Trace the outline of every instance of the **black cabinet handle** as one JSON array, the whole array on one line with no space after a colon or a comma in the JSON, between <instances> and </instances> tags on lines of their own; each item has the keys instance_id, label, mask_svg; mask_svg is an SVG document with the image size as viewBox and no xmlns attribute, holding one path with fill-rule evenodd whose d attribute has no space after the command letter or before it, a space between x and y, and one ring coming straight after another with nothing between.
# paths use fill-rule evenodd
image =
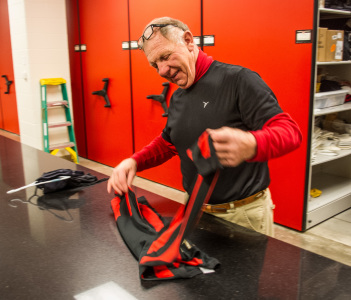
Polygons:
<instances>
[{"instance_id":1,"label":"black cabinet handle","mask_svg":"<svg viewBox=\"0 0 351 300\"><path fill-rule=\"evenodd\" d=\"M145 98L150 99L160 102L165 113L161 115L163 116L161 117L167 117L168 115L168 109L166 101L166 99L170 84L168 83L170 82L166 82L161 84L165 87L164 88L161 94L157 95L149 95Z\"/></svg>"},{"instance_id":2,"label":"black cabinet handle","mask_svg":"<svg viewBox=\"0 0 351 300\"><path fill-rule=\"evenodd\" d=\"M106 83L104 85L104 86L102 90L92 92L93 95L98 95L104 97L106 104L105 103L104 107L111 107L111 106L107 93L108 86L109 80L109 78L105 78L101 80Z\"/></svg>"},{"instance_id":3,"label":"black cabinet handle","mask_svg":"<svg viewBox=\"0 0 351 300\"><path fill-rule=\"evenodd\" d=\"M9 81L7 75L2 75L2 77L4 77L6 81L7 89L7 91L3 93L5 94L9 94L10 92L10 86L13 82L14 81Z\"/></svg>"}]
</instances>

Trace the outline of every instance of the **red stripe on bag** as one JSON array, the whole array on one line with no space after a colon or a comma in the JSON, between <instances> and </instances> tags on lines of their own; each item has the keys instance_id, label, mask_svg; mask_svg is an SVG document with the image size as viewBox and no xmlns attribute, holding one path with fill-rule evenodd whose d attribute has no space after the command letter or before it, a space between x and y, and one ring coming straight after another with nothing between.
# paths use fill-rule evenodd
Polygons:
<instances>
[{"instance_id":1,"label":"red stripe on bag","mask_svg":"<svg viewBox=\"0 0 351 300\"><path fill-rule=\"evenodd\" d=\"M217 170L213 178L210 186L204 201L204 202L202 203L207 204L211 196L217 182L219 175L220 172Z\"/></svg>"},{"instance_id":2,"label":"red stripe on bag","mask_svg":"<svg viewBox=\"0 0 351 300\"><path fill-rule=\"evenodd\" d=\"M188 265L195 266L201 265L203 264L203 260L195 257L193 258L189 261L180 261L180 263L183 263Z\"/></svg>"},{"instance_id":3,"label":"red stripe on bag","mask_svg":"<svg viewBox=\"0 0 351 300\"><path fill-rule=\"evenodd\" d=\"M125 197L126 201L130 216L132 216L132 212L130 204L129 196L127 192L125 195Z\"/></svg>"},{"instance_id":4,"label":"red stripe on bag","mask_svg":"<svg viewBox=\"0 0 351 300\"><path fill-rule=\"evenodd\" d=\"M162 265L160 266L155 266L153 267L154 273L157 278L167 278L174 277L174 275L166 266Z\"/></svg>"},{"instance_id":5,"label":"red stripe on bag","mask_svg":"<svg viewBox=\"0 0 351 300\"><path fill-rule=\"evenodd\" d=\"M151 209L146 205L140 204L139 205L139 209L140 207L141 214L149 224L153 226L156 231L157 232L158 232L165 227L159 216Z\"/></svg>"},{"instance_id":6,"label":"red stripe on bag","mask_svg":"<svg viewBox=\"0 0 351 300\"><path fill-rule=\"evenodd\" d=\"M198 146L202 156L206 159L210 158L211 156L211 152L208 140L209 135L206 131L199 137L198 142Z\"/></svg>"},{"instance_id":7,"label":"red stripe on bag","mask_svg":"<svg viewBox=\"0 0 351 300\"><path fill-rule=\"evenodd\" d=\"M115 220L116 220L121 216L120 209L120 198L116 197L113 200L112 198L111 205L112 209L114 213Z\"/></svg>"},{"instance_id":8,"label":"red stripe on bag","mask_svg":"<svg viewBox=\"0 0 351 300\"><path fill-rule=\"evenodd\" d=\"M187 149L186 152L189 158L193 161L193 155L191 150L189 149Z\"/></svg>"},{"instance_id":9,"label":"red stripe on bag","mask_svg":"<svg viewBox=\"0 0 351 300\"><path fill-rule=\"evenodd\" d=\"M201 175L198 175L193 191L187 205L187 208L183 219L180 214L177 214L177 224L172 224L177 226L171 226L156 240L152 243L147 253L148 254L155 252L165 245L169 238L178 226L179 222L181 225L179 232L177 236L170 246L165 252L160 255L156 257L144 256L140 261L141 265L147 262L156 261L162 261L170 263L176 258L180 258L179 249L185 229L187 225L190 214L196 198L198 194L203 178Z\"/></svg>"}]
</instances>

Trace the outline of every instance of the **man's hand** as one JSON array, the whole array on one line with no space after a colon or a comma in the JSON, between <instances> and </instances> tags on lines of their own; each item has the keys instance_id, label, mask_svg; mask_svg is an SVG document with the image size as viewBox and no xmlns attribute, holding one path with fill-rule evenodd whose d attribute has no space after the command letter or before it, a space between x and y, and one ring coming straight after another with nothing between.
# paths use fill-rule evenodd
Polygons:
<instances>
[{"instance_id":1,"label":"man's hand","mask_svg":"<svg viewBox=\"0 0 351 300\"><path fill-rule=\"evenodd\" d=\"M107 187L107 191L110 193L112 189L118 194L121 195L125 193L128 193L128 187L131 186L132 182L137 170L137 164L135 160L131 158L129 158L124 160L118 165L113 169L113 173L108 181Z\"/></svg>"},{"instance_id":2,"label":"man's hand","mask_svg":"<svg viewBox=\"0 0 351 300\"><path fill-rule=\"evenodd\" d=\"M214 147L216 151L217 156L221 164L226 167L233 167L237 166L242 163L242 162L253 158L256 154L257 143L255 137L249 132L244 131L239 129L226 127L223 127L218 129L207 129L207 131L212 138Z\"/></svg>"}]
</instances>

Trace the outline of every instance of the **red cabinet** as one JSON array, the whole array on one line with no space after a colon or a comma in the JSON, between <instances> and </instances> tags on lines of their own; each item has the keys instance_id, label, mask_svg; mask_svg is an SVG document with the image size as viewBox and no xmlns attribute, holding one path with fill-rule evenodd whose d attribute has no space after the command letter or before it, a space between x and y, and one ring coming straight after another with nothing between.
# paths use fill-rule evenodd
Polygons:
<instances>
[{"instance_id":1,"label":"red cabinet","mask_svg":"<svg viewBox=\"0 0 351 300\"><path fill-rule=\"evenodd\" d=\"M77 125L76 130L79 154L85 156L90 159L111 166L115 166L123 159L133 154L132 116L131 105L130 72L130 52L122 50L121 42L129 40L128 23L128 12L127 1L117 1L111 0L102 2L80 0L78 4L67 1L68 16L74 18L69 21L73 30L79 30L79 34L70 32L70 50L72 66L77 67L80 72L71 73L72 79L74 114ZM111 106L106 108L106 102L103 96L92 93L103 90L105 83L108 79L107 95ZM75 51L74 47L80 47L80 51ZM78 130L83 129L83 134Z\"/></svg>"},{"instance_id":2,"label":"red cabinet","mask_svg":"<svg viewBox=\"0 0 351 300\"><path fill-rule=\"evenodd\" d=\"M13 133L19 134L19 129L16 98L14 74L13 70L12 55L9 21L7 0L0 0L0 128ZM7 80L12 82L8 89L8 85L6 85Z\"/></svg>"},{"instance_id":3,"label":"red cabinet","mask_svg":"<svg viewBox=\"0 0 351 300\"><path fill-rule=\"evenodd\" d=\"M295 43L296 30L313 29L314 1L299 0L295 1L226 1L224 5L218 5L218 1L212 0L203 0L203 35L215 35L215 45L210 47L204 47L204 51L217 60L247 67L257 72L271 88L277 97L279 103L284 111L288 112L298 123L303 134L303 143L299 149L281 158L270 161L271 185L272 197L276 205L275 214L275 222L300 230L302 229L303 219L306 176L307 143L309 120L309 110L312 64L312 43Z\"/></svg>"}]
</instances>

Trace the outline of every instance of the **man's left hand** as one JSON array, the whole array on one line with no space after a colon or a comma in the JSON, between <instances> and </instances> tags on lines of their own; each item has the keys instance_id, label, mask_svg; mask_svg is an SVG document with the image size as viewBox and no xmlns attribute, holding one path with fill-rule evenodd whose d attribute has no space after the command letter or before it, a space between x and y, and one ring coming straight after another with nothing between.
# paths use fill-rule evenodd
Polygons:
<instances>
[{"instance_id":1,"label":"man's left hand","mask_svg":"<svg viewBox=\"0 0 351 300\"><path fill-rule=\"evenodd\" d=\"M212 139L215 150L220 163L226 167L234 167L239 165L244 161L252 159L256 155L257 143L254 135L248 132L235 128L225 127L217 129L206 129Z\"/></svg>"}]
</instances>

